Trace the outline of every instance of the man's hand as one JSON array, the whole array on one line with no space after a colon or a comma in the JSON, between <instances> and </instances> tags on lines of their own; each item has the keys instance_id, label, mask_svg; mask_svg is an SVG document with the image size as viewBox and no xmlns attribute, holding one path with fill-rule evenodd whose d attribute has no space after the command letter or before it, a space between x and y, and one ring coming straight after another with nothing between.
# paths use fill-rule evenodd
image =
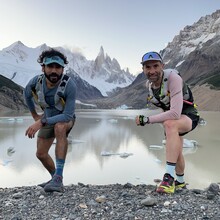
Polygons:
<instances>
[{"instance_id":1,"label":"man's hand","mask_svg":"<svg viewBox=\"0 0 220 220\"><path fill-rule=\"evenodd\" d=\"M137 118L135 120L138 127L140 124L139 115L135 117Z\"/></svg>"},{"instance_id":2,"label":"man's hand","mask_svg":"<svg viewBox=\"0 0 220 220\"><path fill-rule=\"evenodd\" d=\"M38 120L26 130L25 136L28 136L30 138L34 138L35 134L42 126L41 120L40 119Z\"/></svg>"}]
</instances>

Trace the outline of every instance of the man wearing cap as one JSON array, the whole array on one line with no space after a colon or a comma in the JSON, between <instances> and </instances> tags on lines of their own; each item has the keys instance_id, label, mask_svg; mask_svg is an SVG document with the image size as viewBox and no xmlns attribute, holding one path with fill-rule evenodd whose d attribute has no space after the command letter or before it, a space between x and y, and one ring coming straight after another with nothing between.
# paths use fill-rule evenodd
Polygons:
<instances>
[{"instance_id":1,"label":"man wearing cap","mask_svg":"<svg viewBox=\"0 0 220 220\"><path fill-rule=\"evenodd\" d=\"M184 83L177 70L171 69L164 69L163 61L159 53L153 51L145 54L142 58L143 73L147 76L148 80L147 85L149 89L148 102L162 109L162 112L155 115L147 116L140 115L136 117L136 124L143 126L147 124L162 123L165 131L166 141L166 173L165 173L162 181L158 187L156 192L167 193L174 193L176 189L186 188L184 177L185 161L182 153L183 143L183 135L184 135L194 129L198 125L199 117L196 106L193 102L193 98L192 93L188 86ZM176 179L174 178L176 173Z\"/></svg>"},{"instance_id":2,"label":"man wearing cap","mask_svg":"<svg viewBox=\"0 0 220 220\"><path fill-rule=\"evenodd\" d=\"M67 137L74 124L75 118L75 108L76 86L73 80L65 74L63 74L65 65L68 63L67 58L60 52L52 48L42 52L38 59L38 63L41 65L43 74L33 77L28 83L24 90L24 94L27 105L35 122L27 129L25 135L31 138L35 137L36 132L38 132L37 141L37 149L36 156L51 175L51 180L38 185L43 187L46 192L61 191L63 190L63 170L67 151L68 143ZM55 155L55 164L48 152L54 141L56 138ZM35 106L35 102L38 103L43 111L43 114L38 114Z\"/></svg>"}]
</instances>

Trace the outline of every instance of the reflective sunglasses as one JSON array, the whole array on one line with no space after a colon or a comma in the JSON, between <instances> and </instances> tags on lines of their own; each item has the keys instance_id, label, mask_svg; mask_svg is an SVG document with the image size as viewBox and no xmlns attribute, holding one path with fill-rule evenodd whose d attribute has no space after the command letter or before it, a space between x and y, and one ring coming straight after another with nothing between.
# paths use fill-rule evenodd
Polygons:
<instances>
[{"instance_id":1,"label":"reflective sunglasses","mask_svg":"<svg viewBox=\"0 0 220 220\"><path fill-rule=\"evenodd\" d=\"M155 52L149 52L143 55L141 64L142 64L147 61L152 60L154 60L162 62L162 58L159 53Z\"/></svg>"}]
</instances>

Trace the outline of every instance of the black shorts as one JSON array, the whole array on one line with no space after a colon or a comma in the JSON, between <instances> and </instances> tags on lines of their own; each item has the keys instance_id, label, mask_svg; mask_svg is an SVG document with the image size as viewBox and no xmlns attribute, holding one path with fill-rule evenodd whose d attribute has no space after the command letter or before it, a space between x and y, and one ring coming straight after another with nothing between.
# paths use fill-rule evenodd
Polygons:
<instances>
[{"instance_id":1,"label":"black shorts","mask_svg":"<svg viewBox=\"0 0 220 220\"><path fill-rule=\"evenodd\" d=\"M185 115L191 119L192 121L192 129L190 131L182 133L179 133L179 136L183 136L196 128L198 124L200 117L201 116L190 113L186 113L188 114L183 114Z\"/></svg>"}]
</instances>

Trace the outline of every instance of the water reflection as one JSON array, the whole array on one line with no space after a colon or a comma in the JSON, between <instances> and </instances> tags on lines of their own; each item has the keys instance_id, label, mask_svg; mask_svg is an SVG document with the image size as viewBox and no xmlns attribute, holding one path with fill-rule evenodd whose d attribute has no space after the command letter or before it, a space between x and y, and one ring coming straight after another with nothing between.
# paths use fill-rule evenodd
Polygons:
<instances>
[{"instance_id":1,"label":"water reflection","mask_svg":"<svg viewBox=\"0 0 220 220\"><path fill-rule=\"evenodd\" d=\"M122 183L130 182L134 184L146 183L147 184L154 184L153 180L161 178L164 172L165 162L165 148L149 148L150 145L161 145L164 138L163 128L158 124L141 127L136 126L134 122L135 115L144 113L143 111L125 110L110 110L102 111L78 111L76 124L70 134L70 140L64 173L64 184L68 184L82 182L86 184L99 184ZM33 122L30 116L18 116L14 119L9 117L0 118L0 168L1 176L0 187L8 187L37 184L48 179L49 175L40 163L35 157L36 145L36 139L29 139L23 135L27 127ZM218 158L219 152L218 144L220 140L219 134L214 130L212 121L218 124L215 120L220 120L219 113L204 113L204 117L207 121L207 126L202 126L185 137L189 139L196 140L199 144L198 148L188 149L184 149L186 164L186 179L190 184L190 188L204 188L211 182L220 182L220 176L218 170L220 163ZM119 153L129 153L133 154L126 158L120 158ZM116 155L106 156L102 156L102 152L110 152ZM13 148L16 151L10 155L7 153L9 148ZM50 152L54 159L54 145Z\"/></svg>"}]
</instances>

